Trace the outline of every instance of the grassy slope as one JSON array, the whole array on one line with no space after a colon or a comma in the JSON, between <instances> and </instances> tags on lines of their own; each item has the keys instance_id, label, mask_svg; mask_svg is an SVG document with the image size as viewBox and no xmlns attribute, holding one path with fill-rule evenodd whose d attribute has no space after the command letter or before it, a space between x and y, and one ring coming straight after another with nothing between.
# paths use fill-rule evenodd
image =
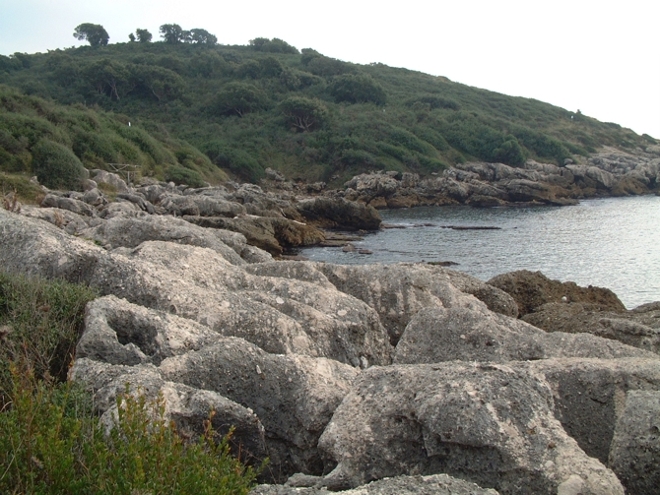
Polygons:
<instances>
[{"instance_id":1,"label":"grassy slope","mask_svg":"<svg viewBox=\"0 0 660 495\"><path fill-rule=\"evenodd\" d=\"M515 98L451 82L445 78L375 64L362 66L330 59L308 49L301 54L257 51L251 46L202 46L187 44L172 45L160 43L121 43L99 48L83 47L41 54L0 57L0 113L0 170L31 173L35 166L33 148L44 137L69 148L86 168L108 168L107 162L137 164L142 174L183 182L222 181L227 173L249 180L258 180L266 167L277 168L293 179L342 181L356 173L376 169L410 171L427 174L465 160L475 159L521 165L528 157L561 164L566 158L584 155L604 145L629 149L655 142L652 138L532 99ZM316 111L314 124L301 132L286 105L293 98L301 98Z\"/></svg>"}]
</instances>

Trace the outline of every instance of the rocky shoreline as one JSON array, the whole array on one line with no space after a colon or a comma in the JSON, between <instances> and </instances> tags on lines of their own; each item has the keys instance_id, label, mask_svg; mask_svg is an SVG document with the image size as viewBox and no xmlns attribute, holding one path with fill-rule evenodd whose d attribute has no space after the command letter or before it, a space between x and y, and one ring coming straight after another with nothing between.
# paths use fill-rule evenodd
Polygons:
<instances>
[{"instance_id":1,"label":"rocky shoreline","mask_svg":"<svg viewBox=\"0 0 660 495\"><path fill-rule=\"evenodd\" d=\"M250 463L269 457L270 465L254 494L321 494L344 489L349 494L405 493L602 494L655 493L660 477L660 301L628 311L611 291L548 280L541 273L513 272L485 282L442 266L427 264L345 266L303 261L274 261L290 245L331 241L323 229L371 230L381 225L373 200L402 197L400 187L391 196L351 197L350 190L301 198L292 185L270 174L278 192L247 184L198 189L148 182L132 188L115 175L96 170L83 193L48 191L41 207L0 209L0 262L4 270L86 283L102 295L87 306L85 328L70 375L94 393L96 411L110 427L117 399L127 384L150 397L162 394L168 415L186 435L197 435L210 410L215 410L214 427L222 433L234 426L233 444ZM645 164L656 176L648 185L657 186L657 161Z\"/></svg>"},{"instance_id":2,"label":"rocky shoreline","mask_svg":"<svg viewBox=\"0 0 660 495\"><path fill-rule=\"evenodd\" d=\"M463 204L480 207L505 206L525 204L560 205L576 204L578 200L587 198L654 194L660 194L660 147L650 145L645 151L637 150L633 154L614 149L605 149L577 164L569 160L561 167L552 164L540 163L530 160L521 168L495 163L471 162L457 165L437 175L421 179L418 174L391 172L378 172L356 176L345 184L345 189L327 192L332 196L356 201L379 208L404 208L418 206L439 206L451 204Z\"/></svg>"}]
</instances>

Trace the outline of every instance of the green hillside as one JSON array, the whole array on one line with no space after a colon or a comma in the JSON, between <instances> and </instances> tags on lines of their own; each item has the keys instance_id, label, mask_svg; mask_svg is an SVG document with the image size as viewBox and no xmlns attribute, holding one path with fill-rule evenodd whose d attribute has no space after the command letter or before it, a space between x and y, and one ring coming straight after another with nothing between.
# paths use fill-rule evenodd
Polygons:
<instances>
[{"instance_id":1,"label":"green hillside","mask_svg":"<svg viewBox=\"0 0 660 495\"><path fill-rule=\"evenodd\" d=\"M651 137L532 99L512 97L451 82L445 78L379 64L357 65L329 58L309 48L300 51L281 40L258 38L246 46L217 45L212 36L204 42L134 42L56 50L43 54L0 56L0 171L36 174L45 184L74 183L87 167L112 170L113 164L133 164L140 174L187 184L217 183L228 176L256 182L269 166L294 179L337 183L366 170L414 171L424 176L465 160L497 161L520 167L528 157L562 165L565 159L587 154L604 145L629 149L655 142Z\"/></svg>"}]
</instances>

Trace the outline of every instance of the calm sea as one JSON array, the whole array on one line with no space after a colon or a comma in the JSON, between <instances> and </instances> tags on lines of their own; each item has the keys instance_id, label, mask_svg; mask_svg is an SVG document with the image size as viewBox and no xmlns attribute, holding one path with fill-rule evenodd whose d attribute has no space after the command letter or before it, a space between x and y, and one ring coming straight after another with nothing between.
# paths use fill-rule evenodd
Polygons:
<instances>
[{"instance_id":1,"label":"calm sea","mask_svg":"<svg viewBox=\"0 0 660 495\"><path fill-rule=\"evenodd\" d=\"M385 223L405 227L388 229L365 236L364 240L353 243L356 248L371 250L373 254L346 253L340 248L310 248L301 250L301 254L312 260L351 264L434 261L450 261L458 264L450 268L465 272L485 281L498 274L521 269L539 270L552 279L575 282L582 286L592 285L611 288L629 309L644 303L660 300L660 196L643 196L639 197L586 200L576 206L550 207L473 208L464 206L432 207L380 211ZM448 227L497 227L497 229L453 229Z\"/></svg>"}]
</instances>

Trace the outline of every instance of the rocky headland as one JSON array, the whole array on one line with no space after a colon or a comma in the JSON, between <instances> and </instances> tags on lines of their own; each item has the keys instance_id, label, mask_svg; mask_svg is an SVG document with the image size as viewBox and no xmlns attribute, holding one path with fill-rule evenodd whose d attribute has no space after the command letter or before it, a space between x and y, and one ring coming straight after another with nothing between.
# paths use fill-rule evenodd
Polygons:
<instances>
[{"instance_id":1,"label":"rocky headland","mask_svg":"<svg viewBox=\"0 0 660 495\"><path fill-rule=\"evenodd\" d=\"M367 200L353 188L319 197L320 184L303 199L296 187L272 173L269 180L280 184L275 191L246 184L197 189L149 181L132 188L115 175L96 170L82 192L47 192L41 207L0 208L0 264L6 271L86 283L101 295L87 306L85 325L70 376L93 392L96 411L110 428L117 407L116 398L128 384L134 392L164 397L167 414L187 436L199 435L212 408L214 428L223 433L234 427L232 442L247 462L271 461L255 494L321 494L344 489L349 494L410 493L597 494L656 493L660 475L660 302L627 311L612 291L549 280L540 273L514 272L485 282L442 266L423 264L346 266L272 258L289 246L325 242L328 228L359 231L379 228L374 198L401 198L401 187ZM658 158L644 164L648 171L645 193L657 186ZM450 177L457 169L431 181L468 185L478 182L475 175L463 182ZM411 178L378 174L379 178L402 182ZM568 199L556 190L551 201ZM574 185L580 175L570 171ZM558 176L567 177L568 164ZM492 170L508 170L489 163Z\"/></svg>"},{"instance_id":2,"label":"rocky headland","mask_svg":"<svg viewBox=\"0 0 660 495\"><path fill-rule=\"evenodd\" d=\"M441 173L423 178L414 173L376 172L357 176L346 183L344 189L328 192L332 196L353 200L379 208L393 208L463 204L481 207L516 205L520 204L565 205L574 204L581 199L601 197L653 194L660 193L660 146L650 146L643 150L639 149L629 153L614 149L604 149L576 164L570 160L561 166L529 160L523 167L513 167L499 163L470 162L456 165Z\"/></svg>"}]
</instances>

